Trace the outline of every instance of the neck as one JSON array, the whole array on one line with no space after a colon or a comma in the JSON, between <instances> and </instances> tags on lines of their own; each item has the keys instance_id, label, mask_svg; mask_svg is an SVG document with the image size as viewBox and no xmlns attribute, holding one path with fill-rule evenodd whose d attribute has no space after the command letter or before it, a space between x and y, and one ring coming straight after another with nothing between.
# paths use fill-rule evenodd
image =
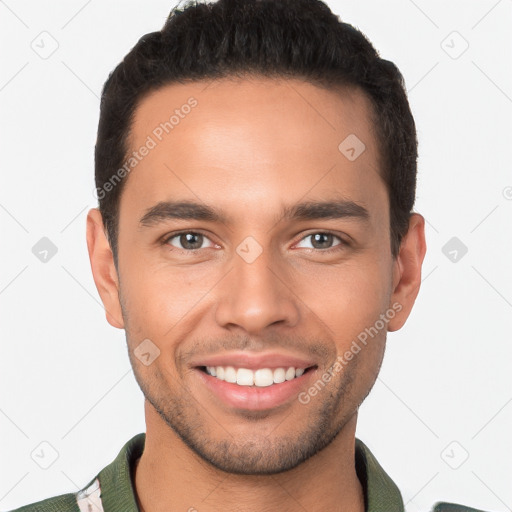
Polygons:
<instances>
[{"instance_id":1,"label":"neck","mask_svg":"<svg viewBox=\"0 0 512 512\"><path fill-rule=\"evenodd\" d=\"M315 511L319 510L364 512L364 496L355 468L355 430L357 415L352 417L330 445L294 469L274 475L239 475L226 473L201 460L167 425L146 401L146 418L147 428L144 452L136 464L134 477L136 494L141 512L215 512L219 510L234 512L243 508L244 512L257 512L275 510L286 512L301 510Z\"/></svg>"}]
</instances>

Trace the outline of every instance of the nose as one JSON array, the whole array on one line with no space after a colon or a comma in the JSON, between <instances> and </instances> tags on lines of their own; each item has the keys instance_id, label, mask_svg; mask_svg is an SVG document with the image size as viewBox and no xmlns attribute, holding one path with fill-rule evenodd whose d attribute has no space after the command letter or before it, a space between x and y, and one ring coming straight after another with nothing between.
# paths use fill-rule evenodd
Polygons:
<instances>
[{"instance_id":1,"label":"nose","mask_svg":"<svg viewBox=\"0 0 512 512\"><path fill-rule=\"evenodd\" d=\"M232 262L233 268L222 282L218 291L219 295L215 314L218 325L224 328L232 329L236 326L253 335L260 333L268 327L280 325L288 327L293 327L298 323L300 315L298 304L298 299L293 292L293 284L290 279L283 264L279 264L269 251L264 250L254 261L249 262L235 253Z\"/></svg>"}]
</instances>

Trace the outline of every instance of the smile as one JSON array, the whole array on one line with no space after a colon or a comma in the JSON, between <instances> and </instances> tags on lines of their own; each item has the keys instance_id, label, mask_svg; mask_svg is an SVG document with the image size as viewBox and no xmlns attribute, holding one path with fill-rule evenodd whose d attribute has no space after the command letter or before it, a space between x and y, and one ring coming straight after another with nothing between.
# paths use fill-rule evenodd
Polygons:
<instances>
[{"instance_id":1,"label":"smile","mask_svg":"<svg viewBox=\"0 0 512 512\"><path fill-rule=\"evenodd\" d=\"M207 366L202 369L208 374L216 379L241 386L246 386L265 387L290 381L303 375L309 368L282 367L273 369L267 368L261 368L253 370L246 368L236 368L232 366Z\"/></svg>"},{"instance_id":2,"label":"smile","mask_svg":"<svg viewBox=\"0 0 512 512\"><path fill-rule=\"evenodd\" d=\"M254 367L250 369L240 366L229 365L209 366L196 366L194 373L210 394L209 401L213 396L215 401L219 400L224 406L241 410L268 410L293 403L300 392L307 388L316 373L317 365L303 367L285 366L272 368L266 367Z\"/></svg>"}]
</instances>

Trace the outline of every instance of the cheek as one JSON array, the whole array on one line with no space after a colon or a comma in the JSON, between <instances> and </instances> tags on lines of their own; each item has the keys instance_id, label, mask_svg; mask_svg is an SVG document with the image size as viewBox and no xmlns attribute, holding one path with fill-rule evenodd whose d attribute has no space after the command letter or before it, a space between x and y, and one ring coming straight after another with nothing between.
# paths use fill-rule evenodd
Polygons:
<instances>
[{"instance_id":1,"label":"cheek","mask_svg":"<svg viewBox=\"0 0 512 512\"><path fill-rule=\"evenodd\" d=\"M134 251L129 254L125 253L121 270L121 282L124 295L127 299L126 303L130 313L142 317L152 316L161 317L169 309L168 305L174 303L178 305L186 296L191 287L191 280L186 271L174 269L157 259L148 257L147 251Z\"/></svg>"},{"instance_id":2,"label":"cheek","mask_svg":"<svg viewBox=\"0 0 512 512\"><path fill-rule=\"evenodd\" d=\"M200 270L183 267L172 267L167 263L153 263L141 255L125 258L121 279L121 293L125 318L125 328L133 344L148 338L158 345L162 351L170 351L175 343L184 333L193 330L198 314L202 315L208 302L208 294L220 277L205 266Z\"/></svg>"},{"instance_id":3,"label":"cheek","mask_svg":"<svg viewBox=\"0 0 512 512\"><path fill-rule=\"evenodd\" d=\"M347 337L356 336L364 329L373 325L387 306L389 302L390 292L389 277L387 273L378 263L376 258L368 258L367 261L351 262L335 267L327 265L318 268L307 277L297 277L303 284L298 288L303 290L298 294L299 297L305 297L304 301L336 335L337 339L348 341Z\"/></svg>"}]
</instances>

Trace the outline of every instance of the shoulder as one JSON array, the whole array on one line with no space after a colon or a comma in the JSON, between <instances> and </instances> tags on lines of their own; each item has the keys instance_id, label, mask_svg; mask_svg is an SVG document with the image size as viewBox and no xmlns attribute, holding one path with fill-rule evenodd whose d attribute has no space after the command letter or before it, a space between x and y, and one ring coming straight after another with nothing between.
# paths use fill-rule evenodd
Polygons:
<instances>
[{"instance_id":1,"label":"shoulder","mask_svg":"<svg viewBox=\"0 0 512 512\"><path fill-rule=\"evenodd\" d=\"M144 449L145 441L145 433L139 433L125 443L115 460L105 467L83 488L77 492L64 494L23 506L8 512L80 512L85 510L99 512L103 512L103 500L111 504L119 502L130 505L127 510L137 510L134 500L131 478L131 468Z\"/></svg>"},{"instance_id":2,"label":"shoulder","mask_svg":"<svg viewBox=\"0 0 512 512\"><path fill-rule=\"evenodd\" d=\"M433 506L432 512L486 512L479 509L472 508L464 505L452 503L442 502L438 502Z\"/></svg>"},{"instance_id":3,"label":"shoulder","mask_svg":"<svg viewBox=\"0 0 512 512\"><path fill-rule=\"evenodd\" d=\"M81 512L77 504L76 494L68 493L41 501L27 505L21 507L10 512Z\"/></svg>"}]
</instances>

